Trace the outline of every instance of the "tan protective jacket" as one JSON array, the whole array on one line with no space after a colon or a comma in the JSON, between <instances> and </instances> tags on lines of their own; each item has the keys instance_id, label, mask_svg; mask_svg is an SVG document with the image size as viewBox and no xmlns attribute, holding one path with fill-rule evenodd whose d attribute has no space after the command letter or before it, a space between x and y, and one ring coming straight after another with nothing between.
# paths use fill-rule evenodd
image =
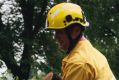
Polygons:
<instances>
[{"instance_id":1,"label":"tan protective jacket","mask_svg":"<svg viewBox=\"0 0 119 80\"><path fill-rule=\"evenodd\" d=\"M62 80L116 80L112 72L106 59L104 55L100 53L97 49L95 49L87 39L86 39L79 41L75 48L71 51L69 55L64 58L62 62L62 71L63 73Z\"/></svg>"}]
</instances>

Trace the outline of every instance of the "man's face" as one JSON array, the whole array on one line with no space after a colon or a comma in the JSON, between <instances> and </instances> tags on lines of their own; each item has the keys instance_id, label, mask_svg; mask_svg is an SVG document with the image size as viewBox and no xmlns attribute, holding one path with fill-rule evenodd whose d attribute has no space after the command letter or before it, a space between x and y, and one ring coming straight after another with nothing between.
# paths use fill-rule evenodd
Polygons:
<instances>
[{"instance_id":1,"label":"man's face","mask_svg":"<svg viewBox=\"0 0 119 80\"><path fill-rule=\"evenodd\" d=\"M69 46L69 40L64 30L55 30L55 39L57 39L62 49L67 50Z\"/></svg>"}]
</instances>

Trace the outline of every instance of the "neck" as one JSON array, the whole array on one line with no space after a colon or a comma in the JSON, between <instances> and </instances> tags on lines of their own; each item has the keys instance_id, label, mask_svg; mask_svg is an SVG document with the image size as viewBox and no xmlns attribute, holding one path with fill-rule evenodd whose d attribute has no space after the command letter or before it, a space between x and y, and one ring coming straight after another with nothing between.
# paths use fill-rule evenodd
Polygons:
<instances>
[{"instance_id":1,"label":"neck","mask_svg":"<svg viewBox=\"0 0 119 80\"><path fill-rule=\"evenodd\" d=\"M72 42L71 40L70 45L67 51L67 54L69 54L71 50L75 47L78 42L85 39L86 38L82 35L79 35L76 39L72 39Z\"/></svg>"},{"instance_id":2,"label":"neck","mask_svg":"<svg viewBox=\"0 0 119 80\"><path fill-rule=\"evenodd\" d=\"M83 34L79 41L85 40L86 39L84 35Z\"/></svg>"}]
</instances>

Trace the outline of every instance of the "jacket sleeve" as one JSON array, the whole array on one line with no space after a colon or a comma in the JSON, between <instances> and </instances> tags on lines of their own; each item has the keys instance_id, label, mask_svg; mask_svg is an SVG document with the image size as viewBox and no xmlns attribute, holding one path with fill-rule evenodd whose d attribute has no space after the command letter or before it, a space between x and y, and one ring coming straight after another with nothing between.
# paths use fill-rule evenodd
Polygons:
<instances>
[{"instance_id":1,"label":"jacket sleeve","mask_svg":"<svg viewBox=\"0 0 119 80\"><path fill-rule=\"evenodd\" d=\"M95 70L94 69L90 64L86 63L84 64L73 64L67 67L67 69L64 75L62 80L94 80L95 78Z\"/></svg>"}]
</instances>

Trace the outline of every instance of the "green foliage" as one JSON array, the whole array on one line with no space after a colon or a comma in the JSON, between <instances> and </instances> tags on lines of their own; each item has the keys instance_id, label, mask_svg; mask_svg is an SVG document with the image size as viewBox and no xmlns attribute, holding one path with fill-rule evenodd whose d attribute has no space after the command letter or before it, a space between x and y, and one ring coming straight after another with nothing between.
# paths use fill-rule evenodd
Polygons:
<instances>
[{"instance_id":1,"label":"green foliage","mask_svg":"<svg viewBox=\"0 0 119 80\"><path fill-rule=\"evenodd\" d=\"M47 73L51 71L53 71L58 74L62 73L61 72L61 62L64 55L65 55L63 50L60 49L58 44L53 38L53 33L48 31L42 31L37 35L41 36L36 38L38 39L34 39L37 40L35 42L35 46L34 47L35 51L37 50L39 51L37 53L35 52L37 54L38 54L38 55L43 57L44 55L44 58L46 62L46 63L41 62L41 63L37 65L37 64L36 62L37 67L41 69L43 72ZM38 48L41 47L40 49Z\"/></svg>"}]
</instances>

